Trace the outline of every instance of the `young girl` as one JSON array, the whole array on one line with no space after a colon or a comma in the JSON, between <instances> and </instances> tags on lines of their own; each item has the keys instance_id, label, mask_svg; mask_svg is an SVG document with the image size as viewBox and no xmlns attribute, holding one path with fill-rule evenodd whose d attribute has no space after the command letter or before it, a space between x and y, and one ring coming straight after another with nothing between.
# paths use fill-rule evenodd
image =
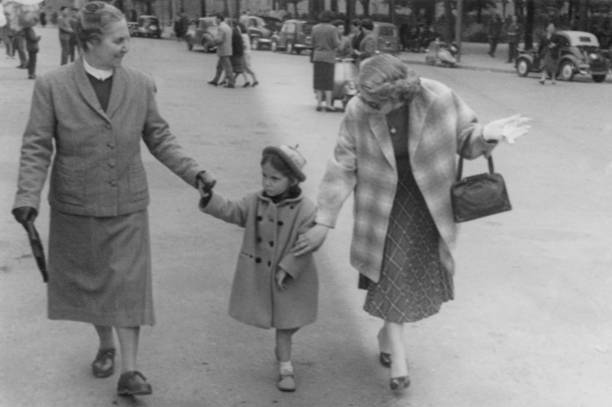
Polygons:
<instances>
[{"instance_id":1,"label":"young girl","mask_svg":"<svg viewBox=\"0 0 612 407\"><path fill-rule=\"evenodd\" d=\"M244 236L238 259L230 297L229 314L238 321L258 327L276 329L276 341L275 354L279 364L279 375L277 386L281 391L295 391L296 386L291 357L292 335L301 327L315 321L317 312L318 294L318 277L312 254L297 257L292 254L292 249L297 238L314 224L315 204L303 195L298 184L306 179L302 169L306 161L295 148L283 145L276 147L266 147L262 154L261 164L263 190L249 194L237 201L228 200L201 187L200 209L204 212L230 223L244 227Z\"/></svg>"}]
</instances>

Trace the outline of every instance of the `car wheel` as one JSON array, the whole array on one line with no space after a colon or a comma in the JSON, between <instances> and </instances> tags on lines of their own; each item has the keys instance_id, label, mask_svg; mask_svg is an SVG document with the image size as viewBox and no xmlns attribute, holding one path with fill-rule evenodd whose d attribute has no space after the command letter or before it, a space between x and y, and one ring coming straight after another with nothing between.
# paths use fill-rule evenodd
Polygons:
<instances>
[{"instance_id":1,"label":"car wheel","mask_svg":"<svg viewBox=\"0 0 612 407\"><path fill-rule=\"evenodd\" d=\"M254 50L258 50L259 48L259 41L258 37L254 37L251 42L251 49Z\"/></svg>"},{"instance_id":2,"label":"car wheel","mask_svg":"<svg viewBox=\"0 0 612 407\"><path fill-rule=\"evenodd\" d=\"M519 59L516 64L516 69L518 76L522 77L526 77L530 71L530 66L529 62L525 59Z\"/></svg>"},{"instance_id":3,"label":"car wheel","mask_svg":"<svg viewBox=\"0 0 612 407\"><path fill-rule=\"evenodd\" d=\"M570 61L564 61L561 65L559 72L559 78L565 81L571 81L573 78L575 71L575 65Z\"/></svg>"},{"instance_id":4,"label":"car wheel","mask_svg":"<svg viewBox=\"0 0 612 407\"><path fill-rule=\"evenodd\" d=\"M595 73L592 77L593 81L599 83L604 82L606 78L606 74L601 74L595 75Z\"/></svg>"},{"instance_id":5,"label":"car wheel","mask_svg":"<svg viewBox=\"0 0 612 407\"><path fill-rule=\"evenodd\" d=\"M302 49L298 48L295 49L296 54L300 55L302 51Z\"/></svg>"},{"instance_id":6,"label":"car wheel","mask_svg":"<svg viewBox=\"0 0 612 407\"><path fill-rule=\"evenodd\" d=\"M186 42L187 47L188 51L193 51L193 44L189 38Z\"/></svg>"},{"instance_id":7,"label":"car wheel","mask_svg":"<svg viewBox=\"0 0 612 407\"><path fill-rule=\"evenodd\" d=\"M293 44L291 43L287 43L286 50L286 52L291 54L292 52L293 54Z\"/></svg>"}]
</instances>

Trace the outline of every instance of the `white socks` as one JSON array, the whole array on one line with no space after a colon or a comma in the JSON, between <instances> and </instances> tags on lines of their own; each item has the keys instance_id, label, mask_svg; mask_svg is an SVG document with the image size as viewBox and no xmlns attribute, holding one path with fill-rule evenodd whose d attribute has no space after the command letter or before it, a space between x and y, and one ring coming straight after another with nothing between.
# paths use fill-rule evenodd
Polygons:
<instances>
[{"instance_id":1,"label":"white socks","mask_svg":"<svg viewBox=\"0 0 612 407\"><path fill-rule=\"evenodd\" d=\"M290 361L285 361L287 362L281 361L279 363L279 369L281 374L293 374L293 369L292 362Z\"/></svg>"}]
</instances>

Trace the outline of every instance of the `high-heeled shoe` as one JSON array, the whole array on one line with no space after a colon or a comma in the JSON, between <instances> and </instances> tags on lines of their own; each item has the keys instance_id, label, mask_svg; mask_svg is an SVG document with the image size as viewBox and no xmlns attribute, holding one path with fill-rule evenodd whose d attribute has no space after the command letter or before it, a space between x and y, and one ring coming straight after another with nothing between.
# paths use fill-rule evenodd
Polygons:
<instances>
[{"instance_id":1,"label":"high-heeled shoe","mask_svg":"<svg viewBox=\"0 0 612 407\"><path fill-rule=\"evenodd\" d=\"M409 387L410 383L410 380L408 376L401 376L399 377L391 378L389 384L391 390L395 392L400 392Z\"/></svg>"}]
</instances>

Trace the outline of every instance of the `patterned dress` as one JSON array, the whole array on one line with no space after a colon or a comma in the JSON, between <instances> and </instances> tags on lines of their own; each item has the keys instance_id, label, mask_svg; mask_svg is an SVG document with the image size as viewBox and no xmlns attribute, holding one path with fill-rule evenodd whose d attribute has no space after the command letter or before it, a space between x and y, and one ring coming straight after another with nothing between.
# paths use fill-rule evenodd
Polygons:
<instances>
[{"instance_id":1,"label":"patterned dress","mask_svg":"<svg viewBox=\"0 0 612 407\"><path fill-rule=\"evenodd\" d=\"M385 244L382 268L379 282L366 284L368 290L363 310L374 316L395 323L414 322L436 314L443 303L454 298L452 277L441 263L438 248L440 235L412 173L408 151L407 122L407 110L400 115L404 118L397 131L391 131L398 173L398 185L391 212Z\"/></svg>"}]
</instances>

